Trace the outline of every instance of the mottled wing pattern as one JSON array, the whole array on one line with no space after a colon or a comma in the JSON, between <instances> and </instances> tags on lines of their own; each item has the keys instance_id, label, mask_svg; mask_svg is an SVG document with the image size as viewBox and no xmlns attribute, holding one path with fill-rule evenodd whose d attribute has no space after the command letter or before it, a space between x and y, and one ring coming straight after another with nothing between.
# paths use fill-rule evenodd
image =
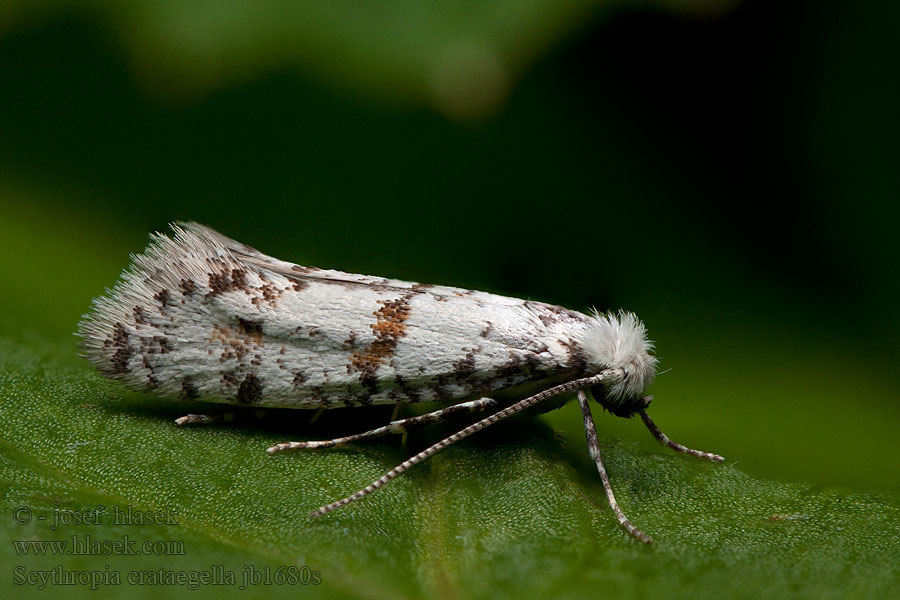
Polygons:
<instances>
[{"instance_id":1,"label":"mottled wing pattern","mask_svg":"<svg viewBox=\"0 0 900 600\"><path fill-rule=\"evenodd\" d=\"M208 227L195 223L178 223L178 225L204 239L206 243L220 245L238 260L250 266L281 275L288 279L332 282L350 287L356 285L378 288L384 290L393 289L399 292L413 291L448 297L476 296L484 303L495 305L521 306L524 300L459 288L411 282L298 265L271 257L260 252L254 248L227 237ZM549 305L545 305L556 311L564 311L570 313L573 318L580 320L583 315L572 311Z\"/></svg>"},{"instance_id":2,"label":"mottled wing pattern","mask_svg":"<svg viewBox=\"0 0 900 600\"><path fill-rule=\"evenodd\" d=\"M174 227L175 239L157 234L145 253L134 257L131 267L113 290L98 300L80 327L83 352L105 374L123 381L132 388L188 398L229 403L303 408L350 406L378 403L454 400L530 382L571 379L585 372L585 359L576 340L586 325L587 316L555 306L455 288L421 284L298 266L269 257L203 226L189 223Z\"/></svg>"}]
</instances>

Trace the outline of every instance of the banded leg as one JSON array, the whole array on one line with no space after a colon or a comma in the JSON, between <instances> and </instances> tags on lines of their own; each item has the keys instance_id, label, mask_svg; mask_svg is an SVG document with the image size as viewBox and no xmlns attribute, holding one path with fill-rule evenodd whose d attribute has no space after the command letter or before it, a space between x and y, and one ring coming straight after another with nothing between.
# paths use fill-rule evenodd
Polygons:
<instances>
[{"instance_id":1,"label":"banded leg","mask_svg":"<svg viewBox=\"0 0 900 600\"><path fill-rule=\"evenodd\" d=\"M208 424L220 419L221 415L191 414L186 415L175 419L175 423L180 426L192 424Z\"/></svg>"},{"instance_id":2,"label":"banded leg","mask_svg":"<svg viewBox=\"0 0 900 600\"><path fill-rule=\"evenodd\" d=\"M607 369L594 376L566 382L524 399L471 425L425 449L386 473L368 486L345 498L321 507L311 513L310 518L323 515L372 493L413 466L423 461L448 446L473 434L497 422L554 396L599 384L608 379L620 379L624 376L623 369Z\"/></svg>"},{"instance_id":3,"label":"banded leg","mask_svg":"<svg viewBox=\"0 0 900 600\"><path fill-rule=\"evenodd\" d=\"M595 461L609 504L621 526L633 536L643 543L653 542L651 538L631 523L619 506L616 500L606 471L601 458L597 433L590 409L587 396L583 390L577 390L577 396L583 417L585 430L590 456Z\"/></svg>"},{"instance_id":4,"label":"banded leg","mask_svg":"<svg viewBox=\"0 0 900 600\"><path fill-rule=\"evenodd\" d=\"M639 413L644 423L654 437L662 444L669 447L675 451L690 455L695 457L714 461L719 463L724 462L724 457L713 453L690 449L678 443L673 441L660 430L648 415L644 409L639 409Z\"/></svg>"},{"instance_id":5,"label":"banded leg","mask_svg":"<svg viewBox=\"0 0 900 600\"><path fill-rule=\"evenodd\" d=\"M201 414L187 414L174 420L177 426L191 425L203 425L219 421L228 422L233 422L238 420L261 419L265 418L268 412L264 409L257 409L250 415L247 411L237 412L231 411L213 415Z\"/></svg>"},{"instance_id":6,"label":"banded leg","mask_svg":"<svg viewBox=\"0 0 900 600\"><path fill-rule=\"evenodd\" d=\"M438 422L455 414L465 412L473 412L477 410L484 410L495 405L496 401L489 398L483 398L476 400L453 405L437 411L414 417L392 421L387 425L366 432L329 440L298 442L289 442L273 445L266 450L271 455L282 451L298 449L329 448L390 434L405 432L412 427L428 425Z\"/></svg>"}]
</instances>

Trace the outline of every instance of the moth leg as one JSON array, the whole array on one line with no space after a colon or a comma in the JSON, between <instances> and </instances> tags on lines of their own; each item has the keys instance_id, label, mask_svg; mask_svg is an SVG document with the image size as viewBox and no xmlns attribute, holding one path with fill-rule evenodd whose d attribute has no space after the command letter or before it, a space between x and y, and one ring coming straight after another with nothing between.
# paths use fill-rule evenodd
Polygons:
<instances>
[{"instance_id":1,"label":"moth leg","mask_svg":"<svg viewBox=\"0 0 900 600\"><path fill-rule=\"evenodd\" d=\"M495 405L496 401L489 398L482 398L477 400L457 404L426 414L409 418L391 421L388 425L380 427L361 433L343 437L320 441L290 442L277 444L268 448L267 453L272 454L285 450L319 448L327 448L344 445L389 434L404 433L412 427L428 425L438 422L458 413L484 410Z\"/></svg>"},{"instance_id":2,"label":"moth leg","mask_svg":"<svg viewBox=\"0 0 900 600\"><path fill-rule=\"evenodd\" d=\"M311 518L323 515L373 493L410 468L443 449L487 427L552 397L598 384L608 379L621 379L624 374L622 369L607 369L593 376L570 381L550 388L517 402L470 425L427 448L390 470L366 487L342 499L323 506L309 514Z\"/></svg>"},{"instance_id":3,"label":"moth leg","mask_svg":"<svg viewBox=\"0 0 900 600\"><path fill-rule=\"evenodd\" d=\"M719 462L724 462L724 457L716 454L692 449L686 447L678 443L673 441L660 430L648 415L644 409L639 409L639 413L645 425L656 439L662 444L671 448L676 451L696 457Z\"/></svg>"},{"instance_id":4,"label":"moth leg","mask_svg":"<svg viewBox=\"0 0 900 600\"><path fill-rule=\"evenodd\" d=\"M219 421L232 422L240 420L243 421L249 419L264 419L268 414L265 409L255 409L252 413L246 412L239 412L229 411L224 413L212 415L202 414L189 414L175 419L175 423L180 426L186 425L203 424L207 424Z\"/></svg>"},{"instance_id":5,"label":"moth leg","mask_svg":"<svg viewBox=\"0 0 900 600\"><path fill-rule=\"evenodd\" d=\"M220 419L220 416L216 415L194 414L189 414L175 419L175 423L179 426L193 424L208 424Z\"/></svg>"},{"instance_id":6,"label":"moth leg","mask_svg":"<svg viewBox=\"0 0 900 600\"><path fill-rule=\"evenodd\" d=\"M576 394L581 408L590 456L594 459L603 484L608 501L620 525L641 542L650 543L652 539L632 524L618 505L609 481L608 475L602 462L596 429L592 417L587 396L583 390L578 390Z\"/></svg>"}]
</instances>

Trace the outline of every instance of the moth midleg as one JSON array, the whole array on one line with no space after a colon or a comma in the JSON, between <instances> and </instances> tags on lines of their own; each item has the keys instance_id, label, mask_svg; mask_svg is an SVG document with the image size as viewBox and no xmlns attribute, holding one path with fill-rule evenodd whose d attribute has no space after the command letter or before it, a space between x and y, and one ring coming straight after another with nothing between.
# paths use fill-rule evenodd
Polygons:
<instances>
[{"instance_id":1,"label":"moth midleg","mask_svg":"<svg viewBox=\"0 0 900 600\"><path fill-rule=\"evenodd\" d=\"M347 497L319 508L311 513L310 517L320 516L366 496L377 490L410 468L450 445L510 416L537 404L551 397L577 390L587 388L600 383L607 379L620 379L624 376L621 368L603 370L598 374L590 377L574 380L555 386L519 401L447 437L403 462L374 481L368 486Z\"/></svg>"},{"instance_id":2,"label":"moth midleg","mask_svg":"<svg viewBox=\"0 0 900 600\"><path fill-rule=\"evenodd\" d=\"M602 461L595 425L591 413L587 396L584 391L580 389L576 393L583 417L586 436L590 456L595 461L609 504L621 526L637 539L645 543L649 543L653 540L630 522L616 501L607 473Z\"/></svg>"},{"instance_id":3,"label":"moth midleg","mask_svg":"<svg viewBox=\"0 0 900 600\"><path fill-rule=\"evenodd\" d=\"M678 443L673 441L660 430L648 415L644 409L638 411L644 423L653 436L661 443L676 451L699 458L710 460L717 462L724 462L724 457L713 453L691 449Z\"/></svg>"},{"instance_id":4,"label":"moth midleg","mask_svg":"<svg viewBox=\"0 0 900 600\"><path fill-rule=\"evenodd\" d=\"M374 438L389 434L404 433L411 428L436 423L458 413L484 410L496 404L495 400L488 398L480 398L480 399L449 406L445 408L418 416L392 421L387 425L361 433L329 440L298 442L287 442L274 445L268 448L267 453L272 454L287 450L301 449L328 448Z\"/></svg>"}]
</instances>

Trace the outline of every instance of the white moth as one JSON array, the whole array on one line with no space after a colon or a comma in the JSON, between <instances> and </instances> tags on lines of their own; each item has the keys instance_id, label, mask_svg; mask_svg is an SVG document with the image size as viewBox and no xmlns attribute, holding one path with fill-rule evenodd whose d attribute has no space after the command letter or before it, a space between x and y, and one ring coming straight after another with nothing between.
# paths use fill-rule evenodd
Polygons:
<instances>
[{"instance_id":1,"label":"white moth","mask_svg":"<svg viewBox=\"0 0 900 600\"><path fill-rule=\"evenodd\" d=\"M521 399L420 452L357 493L317 509L312 516L324 514L375 491L408 468L458 440L551 397L575 391L582 411L589 449L599 471L610 504L621 526L644 543L651 539L628 521L616 502L600 454L586 390L608 411L623 418L639 414L656 439L677 451L720 462L718 455L692 450L669 440L645 413L652 397L643 394L655 376L657 362L642 323L631 312L586 315L557 306L463 289L406 282L307 267L277 260L196 223L173 224L174 240L157 233L144 253L137 256L114 289L94 301L92 310L79 325L83 355L104 374L136 390L220 403L266 407L325 408L420 402L445 402L450 406L425 415L395 421L367 432L333 440L283 443L268 448L270 454L289 449L332 447L435 422L460 411L493 410L497 402L485 396L504 390ZM179 424L209 420L200 414L179 418Z\"/></svg>"}]
</instances>

